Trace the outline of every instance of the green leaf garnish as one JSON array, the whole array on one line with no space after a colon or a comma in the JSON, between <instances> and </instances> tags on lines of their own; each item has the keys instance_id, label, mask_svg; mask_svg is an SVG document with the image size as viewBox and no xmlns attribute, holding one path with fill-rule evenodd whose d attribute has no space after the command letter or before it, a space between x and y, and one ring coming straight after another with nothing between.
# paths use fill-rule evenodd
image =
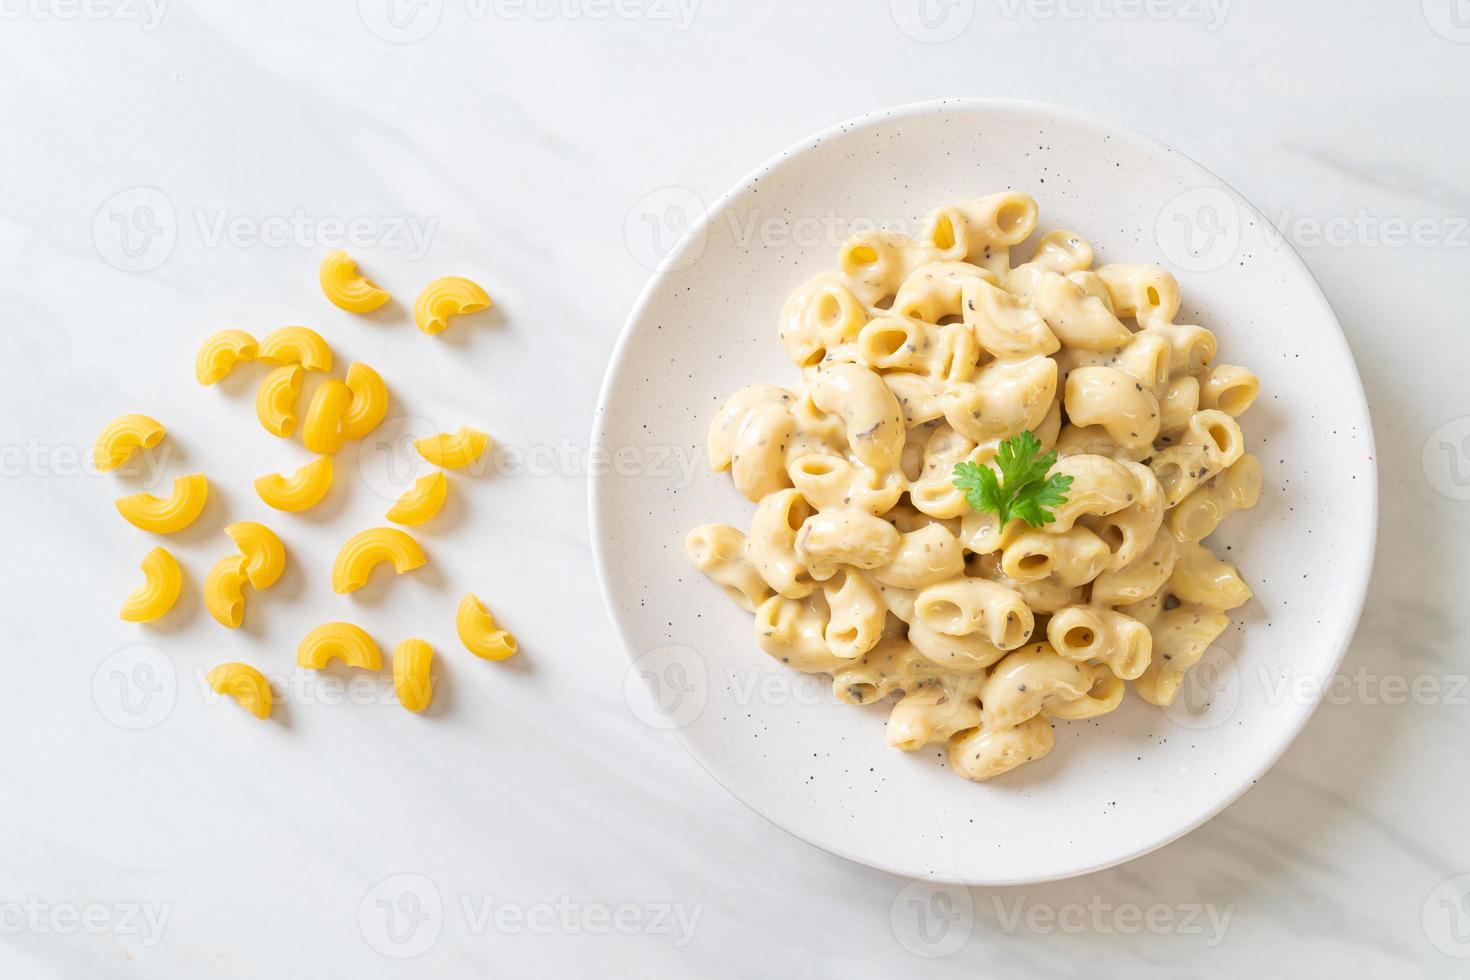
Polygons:
<instances>
[{"instance_id":1,"label":"green leaf garnish","mask_svg":"<svg viewBox=\"0 0 1470 980\"><path fill-rule=\"evenodd\" d=\"M1074 478L1066 475L1046 476L1058 457L1055 450L1042 454L1040 441L1028 430L1001 443L994 460L1002 472L999 480L990 465L966 462L955 465L953 484L964 493L968 505L975 511L996 513L1001 529L1014 517L1035 528L1055 521L1054 513L1048 509L1063 504Z\"/></svg>"}]
</instances>

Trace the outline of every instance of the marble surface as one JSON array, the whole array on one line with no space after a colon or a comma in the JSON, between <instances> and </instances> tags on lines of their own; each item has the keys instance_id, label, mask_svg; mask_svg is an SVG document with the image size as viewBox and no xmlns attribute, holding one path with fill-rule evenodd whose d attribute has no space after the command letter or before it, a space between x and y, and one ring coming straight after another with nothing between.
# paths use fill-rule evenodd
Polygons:
<instances>
[{"instance_id":1,"label":"marble surface","mask_svg":"<svg viewBox=\"0 0 1470 980\"><path fill-rule=\"evenodd\" d=\"M1470 401L1464 378L1470 199L1470 13L1459 0L1345 3L1250 0L885 0L792 4L700 0L345 0L334 4L7 0L0 8L0 524L8 560L0 577L6 672L0 702L0 966L5 977L544 975L684 976L1100 975L1459 975L1470 962L1470 864L1464 742L1470 710L1463 587L1470 516ZM684 217L773 152L832 122L889 104L956 95L998 95L1064 103L1147 132L1197 159L1255 201L1299 249L1341 315L1374 411L1383 496L1378 563L1362 625L1326 705L1261 784L1198 832L1131 864L1072 881L1017 889L938 891L834 858L780 832L730 798L624 697L625 657L611 638L591 565L585 509L588 435L600 377L626 312ZM349 532L377 521L404 475L388 465L393 440L339 457L340 486L318 514L282 519L254 499L249 480L307 457L263 434L252 416L254 372L206 390L191 379L199 338L226 325L261 331L294 321L321 328L341 358L380 366L398 400L390 435L481 423L508 447L486 472L455 479L451 509L423 535L432 569L343 598L326 586L332 553ZM199 525L172 541L192 580L182 607L158 628L128 626L113 615L151 541L112 512L113 497L200 469L219 490ZM291 652L307 628L334 617L360 622L387 644L418 634L442 651L436 708L412 718L380 683L297 676ZM362 321L325 304L313 270L323 250L344 243L401 299L442 273L480 278L499 306L433 341L395 310ZM293 551L285 580L249 601L245 629L226 633L199 608L198 580L230 547L219 528L235 519L271 520ZM126 410L152 412L170 427L169 449L122 478L78 462L103 422ZM455 645L449 611L467 589L482 593L522 642L522 656L502 666L475 661ZM288 699L269 724L212 701L201 672L227 658L258 663Z\"/></svg>"}]
</instances>

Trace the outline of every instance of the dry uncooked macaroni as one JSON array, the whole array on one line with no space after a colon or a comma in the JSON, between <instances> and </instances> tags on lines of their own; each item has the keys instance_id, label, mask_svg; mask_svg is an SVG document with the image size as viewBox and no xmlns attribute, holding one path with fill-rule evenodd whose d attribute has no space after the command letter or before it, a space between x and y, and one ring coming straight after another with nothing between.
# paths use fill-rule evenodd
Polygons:
<instances>
[{"instance_id":1,"label":"dry uncooked macaroni","mask_svg":"<svg viewBox=\"0 0 1470 980\"><path fill-rule=\"evenodd\" d=\"M173 533L188 527L202 512L207 501L208 491L208 480L202 473L175 478L170 495L162 498L146 493L140 493L117 499L115 505L120 514L130 523L143 530L161 534Z\"/></svg>"},{"instance_id":2,"label":"dry uncooked macaroni","mask_svg":"<svg viewBox=\"0 0 1470 980\"><path fill-rule=\"evenodd\" d=\"M390 294L360 274L355 263L345 251L333 250L323 259L319 271L319 280L324 293L333 304L346 311L357 313L366 313L377 309L390 300Z\"/></svg>"},{"instance_id":3,"label":"dry uncooked macaroni","mask_svg":"<svg viewBox=\"0 0 1470 980\"><path fill-rule=\"evenodd\" d=\"M239 662L233 662L220 665L210 670L206 676L206 683L216 692L230 697L256 717L263 720L269 717L272 704L272 694L268 681L255 667Z\"/></svg>"},{"instance_id":4,"label":"dry uncooked macaroni","mask_svg":"<svg viewBox=\"0 0 1470 980\"><path fill-rule=\"evenodd\" d=\"M163 547L154 547L139 565L145 576L145 583L126 598L119 616L126 622L150 622L163 616L174 606L180 594L182 586L182 571L176 559Z\"/></svg>"},{"instance_id":5,"label":"dry uncooked macaroni","mask_svg":"<svg viewBox=\"0 0 1470 980\"><path fill-rule=\"evenodd\" d=\"M424 711L430 704L432 697L431 677L430 673L434 650L426 641L419 639L408 639L399 644L393 652L392 665L395 693L402 706L408 710L417 713Z\"/></svg>"},{"instance_id":6,"label":"dry uncooked macaroni","mask_svg":"<svg viewBox=\"0 0 1470 980\"><path fill-rule=\"evenodd\" d=\"M307 635L298 647L297 656L298 666L319 670L324 669L332 659L340 659L349 666L372 670L381 670L381 652L377 644L366 632L356 625L344 622L332 622L316 628Z\"/></svg>"},{"instance_id":7,"label":"dry uncooked macaroni","mask_svg":"<svg viewBox=\"0 0 1470 980\"><path fill-rule=\"evenodd\" d=\"M109 424L98 437L94 449L94 462L98 471L112 471L123 465L140 449L151 449L160 443L165 435L165 429L160 423L148 416L139 414L130 414L118 418Z\"/></svg>"},{"instance_id":8,"label":"dry uncooked macaroni","mask_svg":"<svg viewBox=\"0 0 1470 980\"><path fill-rule=\"evenodd\" d=\"M365 585L374 567L381 563L391 562L396 573L401 574L422 567L428 559L419 544L407 533L396 528L377 527L354 534L341 548L334 564L332 577L333 591L342 595L357 590Z\"/></svg>"},{"instance_id":9,"label":"dry uncooked macaroni","mask_svg":"<svg viewBox=\"0 0 1470 980\"><path fill-rule=\"evenodd\" d=\"M416 300L413 313L416 324L424 333L432 335L440 333L447 327L450 317L482 311L492 306L491 299L482 287L467 278L450 276L435 280L425 287Z\"/></svg>"},{"instance_id":10,"label":"dry uncooked macaroni","mask_svg":"<svg viewBox=\"0 0 1470 980\"><path fill-rule=\"evenodd\" d=\"M497 626L487 608L473 593L465 595L458 608L456 618L456 628L461 641L469 651L484 659L495 661L507 659L517 652L518 645L513 635Z\"/></svg>"},{"instance_id":11,"label":"dry uncooked macaroni","mask_svg":"<svg viewBox=\"0 0 1470 980\"><path fill-rule=\"evenodd\" d=\"M300 512L312 508L323 499L331 486L333 469L330 456L324 455L298 469L292 476L286 477L276 474L269 474L256 480L254 486L262 501L275 509L287 512Z\"/></svg>"},{"instance_id":12,"label":"dry uncooked macaroni","mask_svg":"<svg viewBox=\"0 0 1470 980\"><path fill-rule=\"evenodd\" d=\"M709 458L757 508L747 535L728 525L702 525L685 541L690 560L754 617L757 645L797 671L831 674L837 698L859 705L896 695L888 725L889 743L908 752L939 742L957 773L981 781L1047 754L1054 742L1050 719L1086 720L1117 708L1127 685L1156 706L1172 703L1186 674L1252 593L1233 568L1199 543L1231 512L1256 504L1262 481L1235 419L1255 401L1259 382L1246 368L1214 364L1215 337L1201 326L1176 323L1180 288L1168 272L1148 265L1094 265L1091 245L1074 231L1051 231L1018 263L1013 253L1037 228L1036 203L1010 191L933 211L918 241L888 232L857 235L842 248L838 268L798 287L781 312L780 341L804 376L796 389L754 384L728 398L709 428ZM1073 478L1055 522L1038 527L972 510L952 480L957 463L991 464L1000 442L1029 430L1060 457L1051 472Z\"/></svg>"},{"instance_id":13,"label":"dry uncooked macaroni","mask_svg":"<svg viewBox=\"0 0 1470 980\"><path fill-rule=\"evenodd\" d=\"M399 498L386 514L387 519L395 523L410 526L422 524L439 512L447 497L447 479L442 469L436 471L417 480L414 485Z\"/></svg>"},{"instance_id":14,"label":"dry uncooked macaroni","mask_svg":"<svg viewBox=\"0 0 1470 980\"><path fill-rule=\"evenodd\" d=\"M464 425L455 434L442 433L414 441L415 448L424 459L433 465L448 469L458 469L469 465L481 456L490 445L490 438L487 433Z\"/></svg>"}]
</instances>

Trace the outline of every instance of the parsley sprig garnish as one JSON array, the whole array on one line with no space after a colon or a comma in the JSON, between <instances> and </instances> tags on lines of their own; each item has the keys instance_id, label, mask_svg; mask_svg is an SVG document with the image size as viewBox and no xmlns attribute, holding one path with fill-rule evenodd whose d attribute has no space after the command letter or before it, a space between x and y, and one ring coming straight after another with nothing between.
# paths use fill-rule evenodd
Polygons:
<instances>
[{"instance_id":1,"label":"parsley sprig garnish","mask_svg":"<svg viewBox=\"0 0 1470 980\"><path fill-rule=\"evenodd\" d=\"M970 462L958 463L955 468L953 484L964 493L967 502L974 511L996 513L1001 529L1013 518L1019 518L1032 527L1041 527L1056 520L1050 508L1065 503L1073 478L1066 475L1046 476L1058 457L1055 450L1042 454L1038 438L1029 429L1001 443L994 459L1001 472L1001 480L989 465Z\"/></svg>"}]
</instances>

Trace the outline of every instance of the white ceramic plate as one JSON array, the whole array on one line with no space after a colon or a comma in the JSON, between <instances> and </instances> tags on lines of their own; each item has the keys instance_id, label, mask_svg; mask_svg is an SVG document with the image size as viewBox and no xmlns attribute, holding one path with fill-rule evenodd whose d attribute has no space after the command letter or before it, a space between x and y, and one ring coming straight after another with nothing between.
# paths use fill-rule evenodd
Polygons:
<instances>
[{"instance_id":1,"label":"white ceramic plate","mask_svg":"<svg viewBox=\"0 0 1470 980\"><path fill-rule=\"evenodd\" d=\"M1215 177L1173 150L1108 123L1055 107L1007 101L961 100L905 106L841 124L782 153L738 184L675 247L629 317L605 381L592 438L622 460L591 481L591 515L596 558L607 605L633 662L629 684L647 683L659 710L648 721L674 730L704 768L751 808L808 842L856 861L911 876L995 886L1085 874L1141 855L1195 828L1238 796L1274 763L1310 715L1355 629L1368 579L1377 523L1371 426L1356 368L1335 316L1306 267L1257 212ZM1263 395L1242 421L1249 449L1262 459L1266 489L1261 507L1229 521L1210 543L1238 566L1257 592L1197 672L1189 695L1166 714L1131 695L1120 710L1092 722L1056 722L1056 747L1048 757L982 785L950 773L938 747L907 755L885 744L888 703L859 708L833 702L826 678L794 674L758 651L748 616L686 563L681 544L689 529L709 521L747 527L753 507L703 461L706 425L723 398L746 383L799 383L777 340L777 315L793 287L834 263L847 231L877 220L917 232L919 218L932 207L1007 188L1024 189L1040 202L1041 231L1061 226L1084 234L1104 261L1160 263L1178 275L1185 300L1179 321L1203 323L1220 337L1219 361L1246 364L1262 379ZM640 712L648 696L632 690L629 700ZM698 461L687 477L674 464Z\"/></svg>"}]
</instances>

